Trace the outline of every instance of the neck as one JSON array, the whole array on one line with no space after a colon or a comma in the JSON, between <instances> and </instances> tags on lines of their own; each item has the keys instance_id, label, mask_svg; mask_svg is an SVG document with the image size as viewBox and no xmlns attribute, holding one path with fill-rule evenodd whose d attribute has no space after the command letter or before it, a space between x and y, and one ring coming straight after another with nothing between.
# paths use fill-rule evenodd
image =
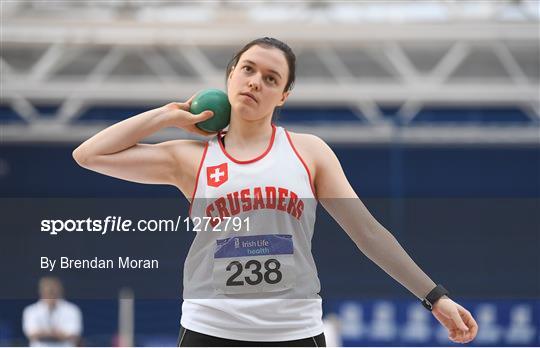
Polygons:
<instances>
[{"instance_id":1,"label":"neck","mask_svg":"<svg viewBox=\"0 0 540 348\"><path fill-rule=\"evenodd\" d=\"M271 136L272 132L271 119L267 118L251 121L246 121L235 117L231 117L231 121L226 136L226 143L227 147L231 146L249 146L254 145L260 142L268 142Z\"/></svg>"},{"instance_id":2,"label":"neck","mask_svg":"<svg viewBox=\"0 0 540 348\"><path fill-rule=\"evenodd\" d=\"M49 309L52 310L56 307L58 299L46 299L44 300L43 300Z\"/></svg>"}]
</instances>

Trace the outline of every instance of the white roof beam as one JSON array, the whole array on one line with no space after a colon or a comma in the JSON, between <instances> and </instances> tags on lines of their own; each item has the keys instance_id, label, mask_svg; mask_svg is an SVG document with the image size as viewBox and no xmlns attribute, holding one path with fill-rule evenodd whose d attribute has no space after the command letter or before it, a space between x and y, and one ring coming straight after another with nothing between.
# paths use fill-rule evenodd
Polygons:
<instances>
[{"instance_id":1,"label":"white roof beam","mask_svg":"<svg viewBox=\"0 0 540 348\"><path fill-rule=\"evenodd\" d=\"M429 74L429 78L432 82L437 83L442 83L448 79L451 75L463 61L470 53L471 49L469 44L462 42L456 42L437 64L432 70Z\"/></svg>"},{"instance_id":2,"label":"white roof beam","mask_svg":"<svg viewBox=\"0 0 540 348\"><path fill-rule=\"evenodd\" d=\"M403 81L418 82L419 78L418 72L409 59L403 50L400 45L395 42L390 42L384 45L384 52L386 57L392 64L395 69L399 74L399 76Z\"/></svg>"},{"instance_id":3,"label":"white roof beam","mask_svg":"<svg viewBox=\"0 0 540 348\"><path fill-rule=\"evenodd\" d=\"M503 66L515 83L520 84L525 84L529 82L529 80L507 47L503 42L493 42L493 48L495 53L501 62Z\"/></svg>"},{"instance_id":4,"label":"white roof beam","mask_svg":"<svg viewBox=\"0 0 540 348\"><path fill-rule=\"evenodd\" d=\"M25 98L18 94L16 94L10 97L10 104L11 108L17 112L23 119L30 123L39 117L39 113L37 109Z\"/></svg>"},{"instance_id":5,"label":"white roof beam","mask_svg":"<svg viewBox=\"0 0 540 348\"><path fill-rule=\"evenodd\" d=\"M29 78L35 81L40 80L47 78L60 63L65 53L65 48L63 44L59 43L52 43L46 50L40 58L34 64L31 69Z\"/></svg>"},{"instance_id":6,"label":"white roof beam","mask_svg":"<svg viewBox=\"0 0 540 348\"><path fill-rule=\"evenodd\" d=\"M203 42L207 45L238 45L246 42L246 32L252 37L268 36L268 24L240 23L220 25L218 35L214 25L200 26L190 26L185 24L165 23L144 23L136 22L119 25L105 25L101 22L82 22L75 25L55 21L37 20L35 21L6 21L3 25L3 41L7 43L48 43L52 42L104 44L113 45L170 45L193 46L195 42ZM270 32L272 36L278 37L286 41L316 45L324 41L342 44L390 41L450 41L457 40L471 42L498 40L537 40L539 36L537 23L461 23L450 26L431 23L392 25L386 23L368 24L340 24L322 25L312 24L308 26L302 23L288 23L275 26Z\"/></svg>"},{"instance_id":7,"label":"white roof beam","mask_svg":"<svg viewBox=\"0 0 540 348\"><path fill-rule=\"evenodd\" d=\"M538 94L538 85L533 83L509 86L507 83L494 81L488 85L481 81L470 81L466 83L438 84L423 83L413 84L404 84L364 81L357 81L349 83L329 85L327 81L316 82L299 81L291 95L291 99L322 104L370 99L385 102L395 102L417 97L420 93L425 101L474 102L516 102L537 100ZM208 84L199 80L186 79L181 83L173 83L168 85L173 89L163 89L163 83L150 81L133 83L131 79L110 81L105 84L89 84L81 85L79 81L59 80L34 83L25 79L13 79L4 84L4 92L6 96L12 96L16 93L21 93L30 98L57 100L74 93L79 96L84 96L89 100L97 99L120 100L147 99L147 98L163 100L171 96L187 95L200 88L208 88ZM332 93L328 93L328 88L332 88Z\"/></svg>"},{"instance_id":8,"label":"white roof beam","mask_svg":"<svg viewBox=\"0 0 540 348\"><path fill-rule=\"evenodd\" d=\"M139 51L138 55L163 82L173 82L177 80L178 75L161 53L157 51L154 47L150 47L143 51Z\"/></svg>"}]
</instances>

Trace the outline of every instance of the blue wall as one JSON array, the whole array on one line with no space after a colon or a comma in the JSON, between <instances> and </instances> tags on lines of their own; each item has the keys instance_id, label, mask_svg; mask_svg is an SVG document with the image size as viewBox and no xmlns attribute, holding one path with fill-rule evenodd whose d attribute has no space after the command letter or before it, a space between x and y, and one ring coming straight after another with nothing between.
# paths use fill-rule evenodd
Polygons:
<instances>
[{"instance_id":1,"label":"blue wall","mask_svg":"<svg viewBox=\"0 0 540 348\"><path fill-rule=\"evenodd\" d=\"M540 149L536 147L434 147L352 146L333 146L352 185L374 215L390 230L426 273L449 288L458 300L540 299L540 264L537 259L540 243ZM0 192L3 197L174 197L182 199L179 192L173 187L134 184L96 174L78 167L71 158L71 152L75 145L23 145L1 144L0 157L9 168L0 179ZM322 284L322 295L329 301L387 298L410 300L412 295L359 252L347 236L324 211L320 209L313 247ZM141 334L162 334L169 338L175 335L179 316L179 302L172 300L137 302L137 332ZM116 326L116 302L81 300L80 304L84 312L87 344L108 345ZM19 325L21 309L31 300L0 300L0 342L24 343ZM17 235L2 235L2 245L9 245L9 239ZM10 337L8 341L1 341L3 336Z\"/></svg>"},{"instance_id":2,"label":"blue wall","mask_svg":"<svg viewBox=\"0 0 540 348\"><path fill-rule=\"evenodd\" d=\"M352 146L333 146L350 182L361 197L540 197L540 147L415 147L381 146L358 147ZM178 191L172 187L135 184L93 173L77 166L70 154L77 145L15 145L1 144L0 149L0 159L6 161L9 168L8 174L0 176L0 193L5 197L112 197L178 197Z\"/></svg>"}]
</instances>

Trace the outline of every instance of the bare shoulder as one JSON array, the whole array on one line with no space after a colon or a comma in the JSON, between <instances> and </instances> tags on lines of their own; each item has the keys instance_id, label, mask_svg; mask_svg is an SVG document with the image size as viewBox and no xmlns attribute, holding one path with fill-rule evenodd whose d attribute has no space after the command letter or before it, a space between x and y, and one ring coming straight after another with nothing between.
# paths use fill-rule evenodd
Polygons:
<instances>
[{"instance_id":1,"label":"bare shoulder","mask_svg":"<svg viewBox=\"0 0 540 348\"><path fill-rule=\"evenodd\" d=\"M288 131L286 132L288 132L290 136L292 141L296 144L305 144L309 146L319 146L326 145L326 143L319 137L315 135L307 133L299 133Z\"/></svg>"},{"instance_id":2,"label":"bare shoulder","mask_svg":"<svg viewBox=\"0 0 540 348\"><path fill-rule=\"evenodd\" d=\"M299 156L303 158L310 171L316 176L317 169L322 161L329 155L333 153L329 146L319 137L315 135L306 133L300 133L288 132L292 142L299 154Z\"/></svg>"},{"instance_id":3,"label":"bare shoulder","mask_svg":"<svg viewBox=\"0 0 540 348\"><path fill-rule=\"evenodd\" d=\"M330 149L326 142L319 137L315 135L306 133L300 133L288 132L294 145L298 150L315 159L321 155L327 153Z\"/></svg>"},{"instance_id":4,"label":"bare shoulder","mask_svg":"<svg viewBox=\"0 0 540 348\"><path fill-rule=\"evenodd\" d=\"M353 189L348 181L338 158L328 144L320 138L314 135L309 134L291 133L291 140L295 145L300 156L304 156L306 164L312 173L313 184L318 198L357 197Z\"/></svg>"}]
</instances>

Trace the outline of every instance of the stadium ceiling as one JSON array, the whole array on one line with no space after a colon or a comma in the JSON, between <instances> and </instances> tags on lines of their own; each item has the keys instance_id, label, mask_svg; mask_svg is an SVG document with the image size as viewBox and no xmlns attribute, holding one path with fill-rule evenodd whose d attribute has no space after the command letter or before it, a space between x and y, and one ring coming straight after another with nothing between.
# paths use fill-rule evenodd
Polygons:
<instances>
[{"instance_id":1,"label":"stadium ceiling","mask_svg":"<svg viewBox=\"0 0 540 348\"><path fill-rule=\"evenodd\" d=\"M233 53L250 39L262 36L273 36L288 42L296 52L298 60L297 83L287 104L303 106L349 106L369 122L361 128L368 138L390 139L393 129L383 117L381 108L397 105L401 124L410 124L425 106L508 106L521 108L536 125L540 119L540 57L539 3L535 1L469 1L447 1L424 3L417 1L385 2L239 2L229 1L193 3L162 1L80 1L76 2L54 1L2 1L0 62L2 104L7 105L29 125L39 125L39 131L29 131L30 127L3 125L3 139L72 139L76 134L83 138L96 129L74 124L81 114L93 105L151 105L186 99L198 90L210 87L224 88L224 69ZM432 139L438 133L440 139L451 139L456 130L432 128L428 130L417 129L403 139ZM534 138L537 129L506 129L507 139ZM52 117L43 118L37 105L61 105ZM475 138L501 139L481 129L469 132ZM314 131L330 139L332 130L319 127ZM349 133L341 131L342 140Z\"/></svg>"}]
</instances>

